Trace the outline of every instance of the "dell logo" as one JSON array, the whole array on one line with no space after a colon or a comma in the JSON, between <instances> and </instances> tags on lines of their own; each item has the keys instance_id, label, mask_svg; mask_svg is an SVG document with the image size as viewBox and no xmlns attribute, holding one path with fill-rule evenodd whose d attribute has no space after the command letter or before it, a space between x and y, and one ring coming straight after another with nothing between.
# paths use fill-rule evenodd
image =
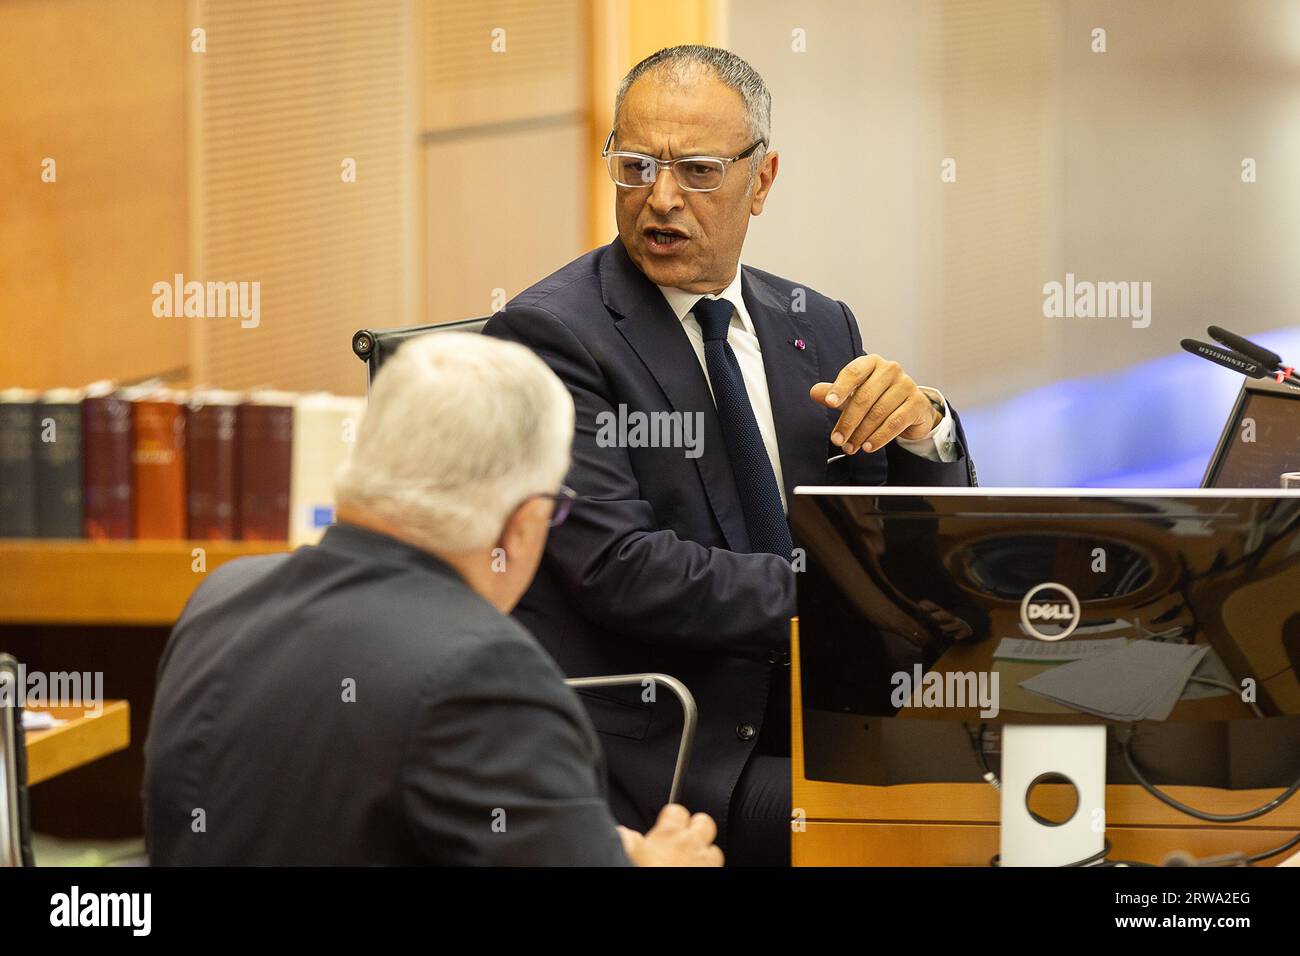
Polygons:
<instances>
[{"instance_id":1,"label":"dell logo","mask_svg":"<svg viewBox=\"0 0 1300 956\"><path fill-rule=\"evenodd\" d=\"M1073 617L1073 613L1069 604L1062 604L1032 603L1028 608L1028 616L1030 620L1061 621L1070 621Z\"/></svg>"},{"instance_id":2,"label":"dell logo","mask_svg":"<svg viewBox=\"0 0 1300 956\"><path fill-rule=\"evenodd\" d=\"M1070 589L1059 583L1047 582L1030 589L1021 601L1020 617L1024 630L1031 636L1044 641L1058 641L1066 638L1077 628L1081 617L1080 605L1077 597Z\"/></svg>"}]
</instances>

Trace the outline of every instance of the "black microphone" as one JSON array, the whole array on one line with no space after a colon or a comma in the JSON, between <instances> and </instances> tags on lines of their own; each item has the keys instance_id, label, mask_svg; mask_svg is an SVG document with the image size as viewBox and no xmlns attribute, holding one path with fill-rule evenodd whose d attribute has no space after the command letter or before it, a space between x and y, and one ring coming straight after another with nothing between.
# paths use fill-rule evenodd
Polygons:
<instances>
[{"instance_id":1,"label":"black microphone","mask_svg":"<svg viewBox=\"0 0 1300 956\"><path fill-rule=\"evenodd\" d=\"M1234 350L1187 338L1180 343L1184 350L1242 374L1249 378L1257 379L1272 376L1272 370L1264 368L1251 358Z\"/></svg>"},{"instance_id":2,"label":"black microphone","mask_svg":"<svg viewBox=\"0 0 1300 956\"><path fill-rule=\"evenodd\" d=\"M1277 354L1256 344L1245 338L1217 326L1210 326L1207 331L1210 336L1217 342L1259 363L1267 369L1272 370L1283 365L1281 357Z\"/></svg>"}]
</instances>

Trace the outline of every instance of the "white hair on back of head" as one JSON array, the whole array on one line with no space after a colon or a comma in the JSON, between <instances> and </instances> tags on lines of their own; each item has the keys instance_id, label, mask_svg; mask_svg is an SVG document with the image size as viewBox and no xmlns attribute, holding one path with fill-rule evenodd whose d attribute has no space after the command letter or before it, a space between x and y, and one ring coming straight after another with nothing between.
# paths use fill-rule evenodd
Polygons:
<instances>
[{"instance_id":1,"label":"white hair on back of head","mask_svg":"<svg viewBox=\"0 0 1300 956\"><path fill-rule=\"evenodd\" d=\"M538 356L521 345L478 334L435 331L404 344L376 376L351 458L341 472L335 490L339 506L353 505L410 532L430 548L450 552L481 549L495 543L510 513L530 495L555 493L568 470L575 422L574 405L565 387Z\"/></svg>"}]
</instances>

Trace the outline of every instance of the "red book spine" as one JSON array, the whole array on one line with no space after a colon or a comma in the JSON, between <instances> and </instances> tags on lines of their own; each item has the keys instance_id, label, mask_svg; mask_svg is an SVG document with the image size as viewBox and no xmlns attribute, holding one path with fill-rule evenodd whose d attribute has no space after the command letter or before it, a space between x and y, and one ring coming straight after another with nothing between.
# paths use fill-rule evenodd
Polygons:
<instances>
[{"instance_id":1,"label":"red book spine","mask_svg":"<svg viewBox=\"0 0 1300 956\"><path fill-rule=\"evenodd\" d=\"M239 536L237 489L237 407L230 404L210 404L190 407L188 414L187 432L188 458L188 517L190 538L200 540L236 540Z\"/></svg>"},{"instance_id":2,"label":"red book spine","mask_svg":"<svg viewBox=\"0 0 1300 956\"><path fill-rule=\"evenodd\" d=\"M132 439L132 419L131 404L116 394L85 398L82 407L83 423L84 532L88 539L129 539L133 530Z\"/></svg>"},{"instance_id":3,"label":"red book spine","mask_svg":"<svg viewBox=\"0 0 1300 956\"><path fill-rule=\"evenodd\" d=\"M239 406L239 510L242 539L256 541L287 541L289 534L289 511L293 418L293 406L247 403Z\"/></svg>"},{"instance_id":4,"label":"red book spine","mask_svg":"<svg viewBox=\"0 0 1300 956\"><path fill-rule=\"evenodd\" d=\"M186 537L185 419L182 406L177 401L141 399L133 403L134 444L133 471L135 486L135 536L140 539L182 539Z\"/></svg>"}]
</instances>

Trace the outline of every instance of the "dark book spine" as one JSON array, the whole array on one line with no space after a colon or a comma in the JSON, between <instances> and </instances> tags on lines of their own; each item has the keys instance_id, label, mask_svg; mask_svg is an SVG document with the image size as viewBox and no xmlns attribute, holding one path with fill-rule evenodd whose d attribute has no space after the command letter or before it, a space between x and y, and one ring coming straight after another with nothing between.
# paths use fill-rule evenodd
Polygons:
<instances>
[{"instance_id":1,"label":"dark book spine","mask_svg":"<svg viewBox=\"0 0 1300 956\"><path fill-rule=\"evenodd\" d=\"M202 540L236 540L239 536L238 505L236 488L237 472L237 406L214 404L189 409L188 425L188 517L190 538Z\"/></svg>"},{"instance_id":2,"label":"dark book spine","mask_svg":"<svg viewBox=\"0 0 1300 956\"><path fill-rule=\"evenodd\" d=\"M36 451L38 533L40 537L80 538L83 534L82 414L81 403L43 403L39 406Z\"/></svg>"},{"instance_id":3,"label":"dark book spine","mask_svg":"<svg viewBox=\"0 0 1300 956\"><path fill-rule=\"evenodd\" d=\"M85 537L93 539L127 539L132 537L133 519L133 494L131 456L132 446L132 420L130 402L111 394L106 396L86 398L83 403L83 464Z\"/></svg>"},{"instance_id":4,"label":"dark book spine","mask_svg":"<svg viewBox=\"0 0 1300 956\"><path fill-rule=\"evenodd\" d=\"M289 508L293 420L293 408L288 406L245 404L240 406L239 428L240 444L239 458L240 520L242 539L256 541L287 541L289 533Z\"/></svg>"},{"instance_id":5,"label":"dark book spine","mask_svg":"<svg viewBox=\"0 0 1300 956\"><path fill-rule=\"evenodd\" d=\"M34 537L37 532L37 520L35 486L35 458L34 451L36 406L34 402L0 402L0 537Z\"/></svg>"}]
</instances>

